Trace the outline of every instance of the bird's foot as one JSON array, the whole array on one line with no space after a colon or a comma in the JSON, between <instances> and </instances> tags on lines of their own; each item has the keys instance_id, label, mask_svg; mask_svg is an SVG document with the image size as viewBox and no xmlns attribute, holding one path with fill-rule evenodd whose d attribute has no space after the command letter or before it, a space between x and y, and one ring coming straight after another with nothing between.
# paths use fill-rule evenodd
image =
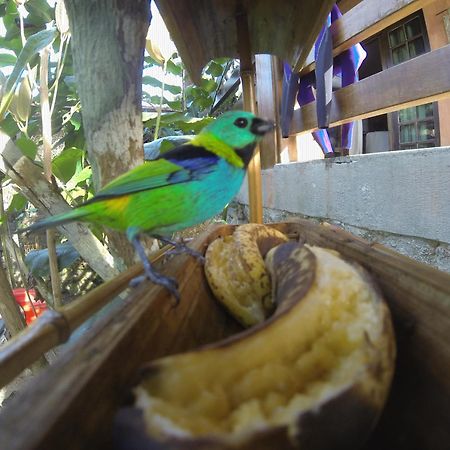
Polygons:
<instances>
[{"instance_id":1,"label":"bird's foot","mask_svg":"<svg viewBox=\"0 0 450 450\"><path fill-rule=\"evenodd\" d=\"M175 255L185 253L193 257L198 260L201 264L205 264L205 257L200 253L183 244L178 246L171 250L166 253L166 255Z\"/></svg>"},{"instance_id":2,"label":"bird's foot","mask_svg":"<svg viewBox=\"0 0 450 450\"><path fill-rule=\"evenodd\" d=\"M162 286L168 290L172 294L176 301L176 305L178 305L180 301L180 295L178 289L178 283L174 278L170 277L166 277L161 275L154 272L147 273L147 272L143 275L139 276L132 279L129 284L132 288L136 287L144 281L149 280L155 284Z\"/></svg>"},{"instance_id":3,"label":"bird's foot","mask_svg":"<svg viewBox=\"0 0 450 450\"><path fill-rule=\"evenodd\" d=\"M144 279L148 279L154 283L160 285L164 287L173 295L176 300L176 305L178 305L180 301L180 295L178 291L178 285L177 281L173 278L164 276L156 272L153 268L151 264L146 255L145 251L140 242L138 233L130 234L129 238L131 242L135 248L143 264L144 270L144 276L137 277L130 282L130 286L134 287L141 283Z\"/></svg>"},{"instance_id":4,"label":"bird's foot","mask_svg":"<svg viewBox=\"0 0 450 450\"><path fill-rule=\"evenodd\" d=\"M189 247L183 240L179 241L175 241L161 236L153 236L163 243L172 245L174 248L166 253L166 255L175 255L185 253L195 258L203 265L205 261L205 257L199 252Z\"/></svg>"}]
</instances>

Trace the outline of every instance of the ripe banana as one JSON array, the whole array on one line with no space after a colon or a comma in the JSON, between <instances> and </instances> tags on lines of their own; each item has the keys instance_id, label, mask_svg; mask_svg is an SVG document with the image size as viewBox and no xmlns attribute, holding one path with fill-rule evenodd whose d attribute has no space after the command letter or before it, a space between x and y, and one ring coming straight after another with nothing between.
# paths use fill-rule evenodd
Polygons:
<instances>
[{"instance_id":1,"label":"ripe banana","mask_svg":"<svg viewBox=\"0 0 450 450\"><path fill-rule=\"evenodd\" d=\"M273 293L277 308L276 313L265 322L225 340L198 350L164 358L149 364L140 384L136 389L136 401L131 420L122 421L121 433L139 448L202 449L282 449L305 448L309 450L358 448L372 429L385 401L393 373L395 347L389 311L367 274L360 267L343 261L335 251L288 242L270 250L265 261L272 277Z\"/></svg>"},{"instance_id":2,"label":"ripe banana","mask_svg":"<svg viewBox=\"0 0 450 450\"><path fill-rule=\"evenodd\" d=\"M268 226L257 224L245 224L237 227L232 235L217 239L210 244L206 252L205 273L209 284L215 296L241 324L248 327L262 322L275 310L271 295L271 283L264 262L263 258L269 249L288 240L284 234Z\"/></svg>"}]
</instances>

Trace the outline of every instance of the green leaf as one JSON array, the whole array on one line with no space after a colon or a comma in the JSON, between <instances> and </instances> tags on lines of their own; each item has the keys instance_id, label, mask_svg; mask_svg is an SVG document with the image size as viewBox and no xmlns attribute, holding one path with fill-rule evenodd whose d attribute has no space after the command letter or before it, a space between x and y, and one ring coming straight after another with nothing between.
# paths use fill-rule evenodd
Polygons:
<instances>
[{"instance_id":1,"label":"green leaf","mask_svg":"<svg viewBox=\"0 0 450 450\"><path fill-rule=\"evenodd\" d=\"M184 108L182 108L182 104L181 100L178 100L174 101L167 101L167 105L172 109L176 111L180 111Z\"/></svg>"},{"instance_id":2,"label":"green leaf","mask_svg":"<svg viewBox=\"0 0 450 450\"><path fill-rule=\"evenodd\" d=\"M24 195L20 193L16 193L12 198L11 202L7 209L7 212L10 213L18 211L22 211L26 205L28 201Z\"/></svg>"},{"instance_id":3,"label":"green leaf","mask_svg":"<svg viewBox=\"0 0 450 450\"><path fill-rule=\"evenodd\" d=\"M221 57L223 58L215 58L214 61L215 62L218 64L223 66L224 65L230 61L230 59L226 57Z\"/></svg>"},{"instance_id":4,"label":"green leaf","mask_svg":"<svg viewBox=\"0 0 450 450\"><path fill-rule=\"evenodd\" d=\"M16 55L19 54L22 49L22 44L20 36L18 35L17 37L10 39L6 39L6 37L0 37L0 48L3 50L9 50L13 51Z\"/></svg>"},{"instance_id":5,"label":"green leaf","mask_svg":"<svg viewBox=\"0 0 450 450\"><path fill-rule=\"evenodd\" d=\"M168 72L174 75L181 76L183 71L182 65L180 64L176 64L173 60L169 60L167 63L167 72Z\"/></svg>"},{"instance_id":6,"label":"green leaf","mask_svg":"<svg viewBox=\"0 0 450 450\"><path fill-rule=\"evenodd\" d=\"M212 117L206 117L202 118L192 118L184 122L177 122L178 127L183 131L183 132L188 133L192 132L194 134L198 134L203 128L214 120Z\"/></svg>"},{"instance_id":7,"label":"green leaf","mask_svg":"<svg viewBox=\"0 0 450 450\"><path fill-rule=\"evenodd\" d=\"M29 0L25 3L25 7L28 11L30 13L27 18L32 25L39 26L48 23L53 20L53 10L50 6L46 0Z\"/></svg>"},{"instance_id":8,"label":"green leaf","mask_svg":"<svg viewBox=\"0 0 450 450\"><path fill-rule=\"evenodd\" d=\"M215 91L217 87L217 83L212 79L203 79L201 84L201 88L209 94Z\"/></svg>"},{"instance_id":9,"label":"green leaf","mask_svg":"<svg viewBox=\"0 0 450 450\"><path fill-rule=\"evenodd\" d=\"M32 95L31 88L28 76L25 76L21 81L19 91L13 95L9 106L9 110L17 117L24 122L29 118L31 107L32 99Z\"/></svg>"},{"instance_id":10,"label":"green leaf","mask_svg":"<svg viewBox=\"0 0 450 450\"><path fill-rule=\"evenodd\" d=\"M89 165L73 175L71 179L68 181L67 185L71 187L73 186L74 187L85 181L91 177L92 175L92 169Z\"/></svg>"},{"instance_id":11,"label":"green leaf","mask_svg":"<svg viewBox=\"0 0 450 450\"><path fill-rule=\"evenodd\" d=\"M8 136L13 137L20 131L17 124L12 115L13 114L8 114L1 122L1 130L8 135Z\"/></svg>"},{"instance_id":12,"label":"green leaf","mask_svg":"<svg viewBox=\"0 0 450 450\"><path fill-rule=\"evenodd\" d=\"M56 157L52 160L52 171L57 178L66 183L71 179L76 172L77 168L81 162L84 157L85 152L81 149L72 147L64 150Z\"/></svg>"},{"instance_id":13,"label":"green leaf","mask_svg":"<svg viewBox=\"0 0 450 450\"><path fill-rule=\"evenodd\" d=\"M19 55L13 70L8 78L0 105L0 120L2 120L11 100L17 85L28 62L40 51L53 42L57 34L57 30L54 28L41 31L29 37Z\"/></svg>"},{"instance_id":14,"label":"green leaf","mask_svg":"<svg viewBox=\"0 0 450 450\"><path fill-rule=\"evenodd\" d=\"M162 82L154 77L147 75L148 76L144 76L142 82L147 85L160 88L162 86ZM164 87L164 90L176 95L181 93L181 87L179 86L171 85L166 83Z\"/></svg>"},{"instance_id":15,"label":"green leaf","mask_svg":"<svg viewBox=\"0 0 450 450\"><path fill-rule=\"evenodd\" d=\"M212 105L213 99L209 97L201 97L194 100L194 105L200 110L198 111L202 111L209 108Z\"/></svg>"},{"instance_id":16,"label":"green leaf","mask_svg":"<svg viewBox=\"0 0 450 450\"><path fill-rule=\"evenodd\" d=\"M15 141L15 145L20 149L22 153L30 159L33 160L35 159L38 149L37 144L33 141L31 139L27 138L24 136L22 136Z\"/></svg>"},{"instance_id":17,"label":"green leaf","mask_svg":"<svg viewBox=\"0 0 450 450\"><path fill-rule=\"evenodd\" d=\"M224 69L221 65L214 61L211 61L211 62L208 67L207 66L206 72L214 77L218 77L221 76L224 70Z\"/></svg>"},{"instance_id":18,"label":"green leaf","mask_svg":"<svg viewBox=\"0 0 450 450\"><path fill-rule=\"evenodd\" d=\"M76 112L71 116L70 121L70 122L73 126L75 130L76 131L78 131L80 129L81 125L81 114L77 112Z\"/></svg>"},{"instance_id":19,"label":"green leaf","mask_svg":"<svg viewBox=\"0 0 450 450\"><path fill-rule=\"evenodd\" d=\"M214 119L210 117L199 118L193 117L183 113L174 112L172 113L162 114L161 119L161 126L170 126L173 128L183 131L184 134L196 134L205 126ZM148 118L145 122L145 126L149 128L155 126L156 120L156 113L145 113Z\"/></svg>"},{"instance_id":20,"label":"green leaf","mask_svg":"<svg viewBox=\"0 0 450 450\"><path fill-rule=\"evenodd\" d=\"M193 136L183 135L181 136L169 136L160 138L154 141L150 142L144 144L144 160L151 160L156 159L159 155L164 153L176 147L189 141Z\"/></svg>"},{"instance_id":21,"label":"green leaf","mask_svg":"<svg viewBox=\"0 0 450 450\"><path fill-rule=\"evenodd\" d=\"M17 59L18 58L14 55L13 54L1 53L0 56L0 65L1 67L14 65L16 63Z\"/></svg>"}]
</instances>

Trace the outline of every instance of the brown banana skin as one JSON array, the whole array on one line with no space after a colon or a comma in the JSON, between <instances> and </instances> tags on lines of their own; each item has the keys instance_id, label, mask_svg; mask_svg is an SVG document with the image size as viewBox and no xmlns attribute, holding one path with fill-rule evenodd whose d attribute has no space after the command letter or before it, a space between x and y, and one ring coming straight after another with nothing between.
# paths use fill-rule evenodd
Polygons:
<instances>
[{"instance_id":1,"label":"brown banana skin","mask_svg":"<svg viewBox=\"0 0 450 450\"><path fill-rule=\"evenodd\" d=\"M270 250L265 260L272 280L272 295L277 306L276 312L266 321L228 339L185 354L163 358L150 364L137 392L139 406L121 411L117 418L115 429L118 448L223 450L228 449L305 449L310 450L343 449L356 449L364 443L376 423L386 399L392 377L395 357L395 344L390 314L378 290L362 268L344 261L334 251L287 242ZM270 362L275 358L273 369L276 374L276 361L282 351L291 351L288 344L297 342L299 367L307 367L308 359L316 354L319 363L327 348L322 346L322 353L314 349L328 336L337 353L342 352L336 368L329 362L329 382L325 382L327 395L310 396L310 407L291 411L285 424L269 420L264 428L243 430L239 438L231 436L231 432L179 436L169 426L153 435L155 424L150 426L148 420L157 413L142 408L148 398L162 399L178 391L194 401L222 379L224 384L230 372L246 374L252 372L252 363ZM352 340L341 343L342 332L336 334L333 320L314 338L316 318L319 324L327 320L330 310L337 315L337 323L363 337L353 350ZM305 392L314 392L315 380L304 382ZM355 303L355 317L346 323L347 311ZM342 366L349 367L342 378L339 371ZM346 302L345 292L357 298ZM190 377L194 375L198 388L192 386ZM276 385L280 380L275 374L272 382ZM246 376L233 378L237 384ZM249 349L260 349L260 354L254 354ZM302 377L310 374L305 368ZM336 291L336 299L329 296ZM237 388L225 384L226 389ZM311 333L312 341L306 337Z\"/></svg>"}]
</instances>

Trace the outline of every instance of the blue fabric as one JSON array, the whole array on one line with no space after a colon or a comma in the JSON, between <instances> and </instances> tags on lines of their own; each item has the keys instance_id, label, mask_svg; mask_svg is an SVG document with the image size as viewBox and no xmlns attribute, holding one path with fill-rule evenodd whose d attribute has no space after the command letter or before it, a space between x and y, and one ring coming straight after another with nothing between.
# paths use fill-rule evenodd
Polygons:
<instances>
[{"instance_id":1,"label":"blue fabric","mask_svg":"<svg viewBox=\"0 0 450 450\"><path fill-rule=\"evenodd\" d=\"M282 133L285 137L289 135L289 128L292 116L295 99L292 99L292 92L297 91L297 101L301 107L315 100L314 89L316 85L314 71L299 79L297 74L293 74L290 65L285 62L284 67L283 92L281 118L281 123ZM333 76L341 76L342 80L342 88L358 81L358 71L367 54L360 44L356 44L333 59ZM333 155L333 149L326 129L320 129L312 133L314 138L321 148L325 155ZM321 41L325 34L326 30L335 20L339 19L342 15L337 5L334 5L326 23L319 34L315 44L315 57L317 58ZM354 122L343 125L342 134L341 147L347 149L351 148L352 144Z\"/></svg>"}]
</instances>

